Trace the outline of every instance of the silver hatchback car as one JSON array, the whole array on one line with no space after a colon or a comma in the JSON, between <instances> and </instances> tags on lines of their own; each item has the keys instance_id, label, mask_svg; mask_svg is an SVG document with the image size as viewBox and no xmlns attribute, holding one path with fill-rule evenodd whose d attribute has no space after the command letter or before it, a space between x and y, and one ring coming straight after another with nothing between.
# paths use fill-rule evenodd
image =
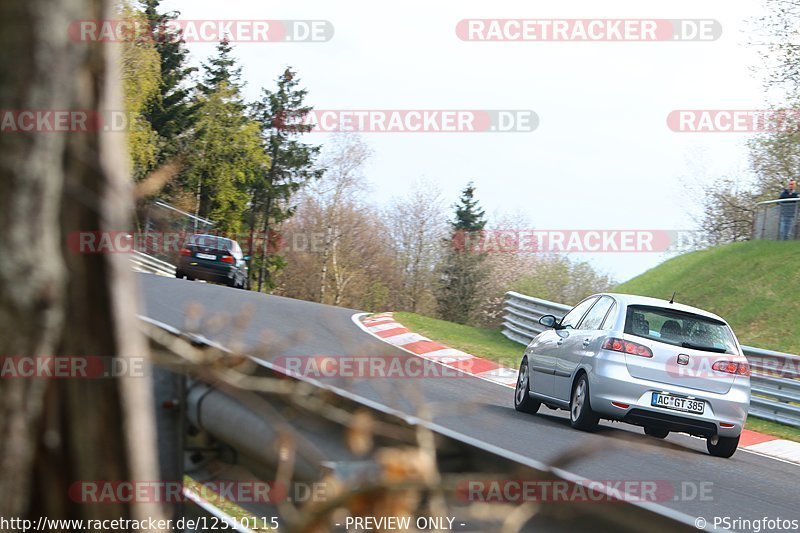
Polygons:
<instances>
[{"instance_id":1,"label":"silver hatchback car","mask_svg":"<svg viewBox=\"0 0 800 533\"><path fill-rule=\"evenodd\" d=\"M728 458L735 452L747 417L750 400L750 367L731 328L722 318L700 309L654 298L609 293L594 295L580 302L560 320L549 314L538 321L548 328L533 339L526 349L521 364L515 392L515 409L535 414L543 403L550 408L569 410L571 426L584 430L593 430L601 418L641 425L647 435L663 439L672 430L706 438L709 454Z\"/></svg>"}]
</instances>

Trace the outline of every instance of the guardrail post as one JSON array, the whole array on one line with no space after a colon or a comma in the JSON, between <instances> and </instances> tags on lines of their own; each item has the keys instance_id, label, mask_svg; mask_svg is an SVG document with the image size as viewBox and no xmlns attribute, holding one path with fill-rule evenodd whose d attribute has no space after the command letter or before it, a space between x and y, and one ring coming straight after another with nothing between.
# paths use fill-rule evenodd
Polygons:
<instances>
[{"instance_id":1,"label":"guardrail post","mask_svg":"<svg viewBox=\"0 0 800 533\"><path fill-rule=\"evenodd\" d=\"M156 421L160 475L161 480L167 482L182 482L184 475L185 410L185 396L186 380L185 376L157 366L153 366L153 382L156 413ZM183 516L183 506L180 502L168 503L171 517L175 520Z\"/></svg>"}]
</instances>

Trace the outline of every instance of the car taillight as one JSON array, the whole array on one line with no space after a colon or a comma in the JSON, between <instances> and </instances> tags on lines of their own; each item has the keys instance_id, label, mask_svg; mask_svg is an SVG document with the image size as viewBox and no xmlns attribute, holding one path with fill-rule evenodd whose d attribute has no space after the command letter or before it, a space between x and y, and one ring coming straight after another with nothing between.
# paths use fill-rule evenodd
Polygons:
<instances>
[{"instance_id":1,"label":"car taillight","mask_svg":"<svg viewBox=\"0 0 800 533\"><path fill-rule=\"evenodd\" d=\"M180 255L183 256L191 256L191 252L192 253L188 248L182 248L180 251Z\"/></svg>"},{"instance_id":2,"label":"car taillight","mask_svg":"<svg viewBox=\"0 0 800 533\"><path fill-rule=\"evenodd\" d=\"M234 263L234 258L231 256L223 256L221 259L222 262L232 264Z\"/></svg>"},{"instance_id":3,"label":"car taillight","mask_svg":"<svg viewBox=\"0 0 800 533\"><path fill-rule=\"evenodd\" d=\"M713 370L731 374L746 376L750 376L750 368L748 363L739 363L727 361L717 361L712 364Z\"/></svg>"},{"instance_id":4,"label":"car taillight","mask_svg":"<svg viewBox=\"0 0 800 533\"><path fill-rule=\"evenodd\" d=\"M637 343L616 338L608 338L603 344L603 349L610 350L643 357L652 358L654 353L646 346Z\"/></svg>"}]
</instances>

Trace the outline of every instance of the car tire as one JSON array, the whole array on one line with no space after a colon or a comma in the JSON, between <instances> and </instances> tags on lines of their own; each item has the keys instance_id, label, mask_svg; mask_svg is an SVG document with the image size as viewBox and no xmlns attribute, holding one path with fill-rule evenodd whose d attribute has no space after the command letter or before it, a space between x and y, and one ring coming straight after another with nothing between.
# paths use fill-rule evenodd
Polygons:
<instances>
[{"instance_id":1,"label":"car tire","mask_svg":"<svg viewBox=\"0 0 800 533\"><path fill-rule=\"evenodd\" d=\"M661 439L666 438L670 431L664 428L649 426L645 426L644 429L645 434L652 437Z\"/></svg>"},{"instance_id":2,"label":"car tire","mask_svg":"<svg viewBox=\"0 0 800 533\"><path fill-rule=\"evenodd\" d=\"M530 387L529 367L527 357L524 357L520 365L517 382L515 389L514 400L514 406L517 411L534 414L540 409L541 402L530 397L529 393Z\"/></svg>"},{"instance_id":3,"label":"car tire","mask_svg":"<svg viewBox=\"0 0 800 533\"><path fill-rule=\"evenodd\" d=\"M175 276L177 279L181 279L185 277L186 275L186 274L179 270L176 270Z\"/></svg>"},{"instance_id":4,"label":"car tire","mask_svg":"<svg viewBox=\"0 0 800 533\"><path fill-rule=\"evenodd\" d=\"M740 436L734 437L724 437L718 436L718 437L707 438L707 449L710 455L723 458L730 458L735 452L739 444ZM716 443L712 442L716 439Z\"/></svg>"},{"instance_id":5,"label":"car tire","mask_svg":"<svg viewBox=\"0 0 800 533\"><path fill-rule=\"evenodd\" d=\"M585 431L591 431L595 429L599 422L599 416L592 410L590 402L589 385L588 379L586 374L581 374L576 381L572 390L570 405L570 423L573 428Z\"/></svg>"}]
</instances>

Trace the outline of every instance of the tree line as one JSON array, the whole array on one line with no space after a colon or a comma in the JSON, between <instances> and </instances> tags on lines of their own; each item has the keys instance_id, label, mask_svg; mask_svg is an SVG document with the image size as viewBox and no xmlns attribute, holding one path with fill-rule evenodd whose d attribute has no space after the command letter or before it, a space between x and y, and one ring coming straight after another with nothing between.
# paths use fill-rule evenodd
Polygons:
<instances>
[{"instance_id":1,"label":"tree line","mask_svg":"<svg viewBox=\"0 0 800 533\"><path fill-rule=\"evenodd\" d=\"M369 147L357 136L338 137L323 154L326 171L324 175L298 192L296 213L282 225L282 252L287 263L276 277L276 294L329 304L371 311L410 311L455 322L487 327L498 327L502 321L505 292L515 290L560 302L575 303L587 295L610 288L615 282L588 264L557 255L518 251L495 253L481 246L481 234L487 231L515 231L531 225L520 217L489 219L478 201L477 188L471 183L466 185L457 201L450 208L436 184L423 180L410 184L407 191L384 206L373 205L366 200L369 184L361 169L369 156Z\"/></svg>"},{"instance_id":2,"label":"tree line","mask_svg":"<svg viewBox=\"0 0 800 533\"><path fill-rule=\"evenodd\" d=\"M134 181L143 182L160 175L161 182L142 201L143 206L155 195L182 210L215 222L214 232L235 235L251 256L251 278L255 289L314 301L369 310L410 310L462 323L498 326L502 312L502 294L513 288L528 290L541 297L570 302L611 285L611 280L585 264L557 257L520 254L493 254L453 245L460 236L481 233L489 224L471 183L448 214L441 192L432 183L421 183L387 206L379 207L366 201L369 185L363 171L372 151L362 138L354 134L337 134L323 147L302 141L313 126L304 119L312 109L297 73L290 66L278 75L274 88L263 88L259 100L248 103L243 95L242 67L236 62L230 42L219 42L215 54L198 69L190 66L187 45L167 23L179 14L160 11L160 0L141 0L141 4L123 3L121 15L151 32L123 42L122 64L125 100L131 126L128 144Z\"/></svg>"}]
</instances>

